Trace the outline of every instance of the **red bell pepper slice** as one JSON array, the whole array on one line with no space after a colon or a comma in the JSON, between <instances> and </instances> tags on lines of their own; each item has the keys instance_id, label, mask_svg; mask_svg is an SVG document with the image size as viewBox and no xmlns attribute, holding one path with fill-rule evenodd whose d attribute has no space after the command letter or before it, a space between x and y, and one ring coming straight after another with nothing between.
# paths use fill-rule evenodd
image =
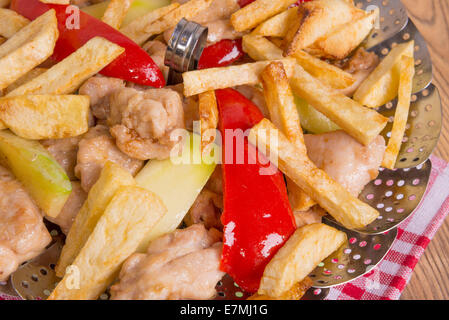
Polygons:
<instances>
[{"instance_id":1,"label":"red bell pepper slice","mask_svg":"<svg viewBox=\"0 0 449 320\"><path fill-rule=\"evenodd\" d=\"M232 40L225 39L212 45L205 48L202 54L198 65L198 69L202 69L218 67L223 67L231 64L241 58L244 54L242 47L242 39Z\"/></svg>"},{"instance_id":2,"label":"red bell pepper slice","mask_svg":"<svg viewBox=\"0 0 449 320\"><path fill-rule=\"evenodd\" d=\"M296 228L294 217L289 203L284 179L282 174L277 169L273 175L260 175L260 169L267 166L262 163L269 163L264 156L256 150L255 146L249 143L243 132L252 127L263 119L263 115L257 107L238 92L232 89L216 90L220 119L220 129L224 139L222 169L223 173L224 211L221 219L224 226L224 243L221 264L221 270L229 274L242 289L248 292L254 292L258 290L265 267L277 251L289 238ZM244 151L249 160L243 164L231 163L226 163L226 154L231 147L235 157L237 144L226 136L225 130L231 129L237 136L235 129L242 129L240 137L244 142Z\"/></svg>"},{"instance_id":3,"label":"red bell pepper slice","mask_svg":"<svg viewBox=\"0 0 449 320\"><path fill-rule=\"evenodd\" d=\"M118 31L99 20L79 10L79 27L72 27L69 22L73 20L73 11L66 5L45 4L37 0L13 0L11 4L11 9L31 20L33 20L47 11L51 9L55 9L58 22L59 36L52 58L57 61L61 61L79 48L92 38L96 36L102 37L124 48L125 52L106 67L100 72L104 75L121 79L143 85L159 88L165 86L165 80L161 71L149 55L133 41Z\"/></svg>"}]
</instances>

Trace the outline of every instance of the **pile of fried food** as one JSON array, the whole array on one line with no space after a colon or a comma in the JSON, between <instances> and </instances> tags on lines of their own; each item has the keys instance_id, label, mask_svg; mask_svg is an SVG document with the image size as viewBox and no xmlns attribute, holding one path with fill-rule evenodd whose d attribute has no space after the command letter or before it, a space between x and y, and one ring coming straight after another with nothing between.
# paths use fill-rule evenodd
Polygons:
<instances>
[{"instance_id":1,"label":"pile of fried food","mask_svg":"<svg viewBox=\"0 0 449 320\"><path fill-rule=\"evenodd\" d=\"M220 89L234 88L246 98L250 108L256 105L263 118L250 131L249 142L267 147L264 153L275 153L278 158L278 168L286 177L287 203L282 212L291 216L292 229L287 236L267 238L259 250L264 260L253 299L299 299L313 284L307 276L321 261L346 243L346 234L321 222L322 215L329 214L348 229L362 228L375 220L380 212L356 198L365 186L377 176L379 167L394 168L406 127L414 73L414 41L398 44L381 60L360 46L376 26L379 12L357 9L351 0L254 0L244 6L238 0L199 0L181 1L119 0L103 1L26 0L38 4L77 5L128 37L144 49L166 77L164 62L166 44L176 24L184 17L209 27L208 45L241 38L244 56L230 65L185 72L182 85L154 88L98 74L126 51L122 46L96 35L59 61L50 58L56 53L63 32L54 9L47 10L33 20L20 15L20 0L0 1L0 230L0 281L5 281L23 263L41 254L52 240L42 217L59 225L67 237L55 271L62 278L48 299L96 299L109 288L112 299L212 299L216 294L215 286L230 269L241 267L224 258L223 247L230 249L241 240L232 233L247 212L236 212L236 219L224 225L223 210L230 218L228 191L232 189L222 177L228 165L175 163L169 154L178 143L169 139L175 129L192 129L194 120L200 120L203 134L208 129L217 129L224 105L218 93ZM397 97L398 101L391 135L387 145L380 135L389 120L374 110ZM203 152L216 135L200 136ZM277 133L276 145L261 132ZM234 277L235 281L245 290L245 279ZM239 243L242 248L255 244Z\"/></svg>"}]
</instances>

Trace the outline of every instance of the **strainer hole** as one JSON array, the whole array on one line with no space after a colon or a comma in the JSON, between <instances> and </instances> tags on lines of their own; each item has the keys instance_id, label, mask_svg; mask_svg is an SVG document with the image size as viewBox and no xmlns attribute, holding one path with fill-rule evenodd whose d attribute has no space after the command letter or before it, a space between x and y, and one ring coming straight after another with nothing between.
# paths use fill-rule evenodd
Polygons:
<instances>
[{"instance_id":1,"label":"strainer hole","mask_svg":"<svg viewBox=\"0 0 449 320\"><path fill-rule=\"evenodd\" d=\"M218 295L221 297L225 297L225 293L220 291L219 293L218 291Z\"/></svg>"},{"instance_id":2,"label":"strainer hole","mask_svg":"<svg viewBox=\"0 0 449 320\"><path fill-rule=\"evenodd\" d=\"M382 184L382 180L380 179L376 179L374 182L375 185L377 186Z\"/></svg>"},{"instance_id":3,"label":"strainer hole","mask_svg":"<svg viewBox=\"0 0 449 320\"><path fill-rule=\"evenodd\" d=\"M349 248L346 248L344 251L345 254L349 254L353 251Z\"/></svg>"},{"instance_id":4,"label":"strainer hole","mask_svg":"<svg viewBox=\"0 0 449 320\"><path fill-rule=\"evenodd\" d=\"M31 278L34 282L38 282L39 280L38 276L34 274L31 276Z\"/></svg>"},{"instance_id":5,"label":"strainer hole","mask_svg":"<svg viewBox=\"0 0 449 320\"><path fill-rule=\"evenodd\" d=\"M374 194L368 194L366 197L366 199L371 200L374 198Z\"/></svg>"},{"instance_id":6,"label":"strainer hole","mask_svg":"<svg viewBox=\"0 0 449 320\"><path fill-rule=\"evenodd\" d=\"M358 260L362 257L358 254L357 254L353 256L354 261L355 260Z\"/></svg>"},{"instance_id":7,"label":"strainer hole","mask_svg":"<svg viewBox=\"0 0 449 320\"><path fill-rule=\"evenodd\" d=\"M352 245L353 244L358 241L357 240L355 237L354 237L353 237L349 239L349 241Z\"/></svg>"},{"instance_id":8,"label":"strainer hole","mask_svg":"<svg viewBox=\"0 0 449 320\"><path fill-rule=\"evenodd\" d=\"M237 291L236 293L235 291L235 296L239 298L242 298L243 297L243 293L239 291Z\"/></svg>"},{"instance_id":9,"label":"strainer hole","mask_svg":"<svg viewBox=\"0 0 449 320\"><path fill-rule=\"evenodd\" d=\"M349 273L354 273L355 271L356 270L351 268L346 271Z\"/></svg>"},{"instance_id":10,"label":"strainer hole","mask_svg":"<svg viewBox=\"0 0 449 320\"><path fill-rule=\"evenodd\" d=\"M393 192L391 191L387 191L385 194L386 197L391 197L393 194Z\"/></svg>"},{"instance_id":11,"label":"strainer hole","mask_svg":"<svg viewBox=\"0 0 449 320\"><path fill-rule=\"evenodd\" d=\"M414 179L412 183L414 185L418 185L420 183L420 179L416 178L418 179Z\"/></svg>"},{"instance_id":12,"label":"strainer hole","mask_svg":"<svg viewBox=\"0 0 449 320\"><path fill-rule=\"evenodd\" d=\"M389 212L390 212L394 209L392 207L388 207L384 209L386 210L384 211Z\"/></svg>"},{"instance_id":13,"label":"strainer hole","mask_svg":"<svg viewBox=\"0 0 449 320\"><path fill-rule=\"evenodd\" d=\"M395 182L391 179L387 181L386 184L388 186L392 186L394 183Z\"/></svg>"},{"instance_id":14,"label":"strainer hole","mask_svg":"<svg viewBox=\"0 0 449 320\"><path fill-rule=\"evenodd\" d=\"M49 266L53 271L55 268L55 264L50 264Z\"/></svg>"},{"instance_id":15,"label":"strainer hole","mask_svg":"<svg viewBox=\"0 0 449 320\"><path fill-rule=\"evenodd\" d=\"M314 295L318 295L321 294L321 289L315 289L313 292Z\"/></svg>"},{"instance_id":16,"label":"strainer hole","mask_svg":"<svg viewBox=\"0 0 449 320\"><path fill-rule=\"evenodd\" d=\"M378 250L381 248L381 244L375 244L373 247L373 249L377 251Z\"/></svg>"},{"instance_id":17,"label":"strainer hole","mask_svg":"<svg viewBox=\"0 0 449 320\"><path fill-rule=\"evenodd\" d=\"M338 263L339 260L336 258L334 258L330 260L332 261L330 262L334 263Z\"/></svg>"},{"instance_id":18,"label":"strainer hole","mask_svg":"<svg viewBox=\"0 0 449 320\"><path fill-rule=\"evenodd\" d=\"M44 276L48 274L47 270L43 268L41 270L40 268L40 273Z\"/></svg>"},{"instance_id":19,"label":"strainer hole","mask_svg":"<svg viewBox=\"0 0 449 320\"><path fill-rule=\"evenodd\" d=\"M371 264L372 260L370 259L365 259L364 262L365 265L367 265Z\"/></svg>"},{"instance_id":20,"label":"strainer hole","mask_svg":"<svg viewBox=\"0 0 449 320\"><path fill-rule=\"evenodd\" d=\"M360 247L365 247L367 244L367 242L365 241L361 241L359 244Z\"/></svg>"},{"instance_id":21,"label":"strainer hole","mask_svg":"<svg viewBox=\"0 0 449 320\"><path fill-rule=\"evenodd\" d=\"M401 187L404 186L405 182L404 180L400 180L397 182L397 186Z\"/></svg>"},{"instance_id":22,"label":"strainer hole","mask_svg":"<svg viewBox=\"0 0 449 320\"><path fill-rule=\"evenodd\" d=\"M379 203L378 205L377 203L377 208L380 209L381 209L385 206L384 205L383 203Z\"/></svg>"},{"instance_id":23,"label":"strainer hole","mask_svg":"<svg viewBox=\"0 0 449 320\"><path fill-rule=\"evenodd\" d=\"M399 208L395 211L397 211L397 213L403 213L404 211L404 209L403 208Z\"/></svg>"},{"instance_id":24,"label":"strainer hole","mask_svg":"<svg viewBox=\"0 0 449 320\"><path fill-rule=\"evenodd\" d=\"M29 283L26 281L22 281L21 285L22 285L23 288L28 288L29 287Z\"/></svg>"},{"instance_id":25,"label":"strainer hole","mask_svg":"<svg viewBox=\"0 0 449 320\"><path fill-rule=\"evenodd\" d=\"M416 199L416 195L411 195L411 197L410 195L408 199L411 201L414 201Z\"/></svg>"},{"instance_id":26,"label":"strainer hole","mask_svg":"<svg viewBox=\"0 0 449 320\"><path fill-rule=\"evenodd\" d=\"M342 264L340 264L336 267L339 269L344 269L345 266Z\"/></svg>"}]
</instances>

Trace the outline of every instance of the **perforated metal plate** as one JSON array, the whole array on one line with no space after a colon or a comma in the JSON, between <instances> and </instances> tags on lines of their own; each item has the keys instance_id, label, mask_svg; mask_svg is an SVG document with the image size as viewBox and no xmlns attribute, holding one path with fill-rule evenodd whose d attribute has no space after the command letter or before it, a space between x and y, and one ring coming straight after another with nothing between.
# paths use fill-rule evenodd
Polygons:
<instances>
[{"instance_id":1,"label":"perforated metal plate","mask_svg":"<svg viewBox=\"0 0 449 320\"><path fill-rule=\"evenodd\" d=\"M321 263L309 276L314 282L314 288L326 288L342 284L355 279L365 274L380 263L391 247L397 235L397 229L391 230L385 234L371 235L360 234L357 232L348 230L328 221L328 224L339 229L347 234L348 238L348 242L342 246L335 252Z\"/></svg>"},{"instance_id":2,"label":"perforated metal plate","mask_svg":"<svg viewBox=\"0 0 449 320\"><path fill-rule=\"evenodd\" d=\"M415 75L413 81L413 92L415 93L421 91L429 85L432 79L432 64L430 54L426 44L425 40L419 32L411 20L409 20L407 26L401 31L392 37L373 47L367 47L369 51L375 52L381 59L388 54L392 48L399 44L413 40L415 43L415 50L414 54L415 60Z\"/></svg>"},{"instance_id":3,"label":"perforated metal plate","mask_svg":"<svg viewBox=\"0 0 449 320\"><path fill-rule=\"evenodd\" d=\"M432 83L428 88L412 96L412 102L410 108L407 127L395 167L398 168L408 168L416 166L427 160L430 156L438 142L442 126L442 110L440 96L437 88ZM389 122L381 134L384 136L387 141L391 133L397 101L397 99L379 108L379 112L389 119Z\"/></svg>"},{"instance_id":4,"label":"perforated metal plate","mask_svg":"<svg viewBox=\"0 0 449 320\"><path fill-rule=\"evenodd\" d=\"M373 47L382 42L394 36L406 26L409 19L405 8L400 1L394 0L355 0L354 3L358 8L369 11L375 8L379 8L379 20L380 28L373 31L366 41L366 47L369 48Z\"/></svg>"}]
</instances>

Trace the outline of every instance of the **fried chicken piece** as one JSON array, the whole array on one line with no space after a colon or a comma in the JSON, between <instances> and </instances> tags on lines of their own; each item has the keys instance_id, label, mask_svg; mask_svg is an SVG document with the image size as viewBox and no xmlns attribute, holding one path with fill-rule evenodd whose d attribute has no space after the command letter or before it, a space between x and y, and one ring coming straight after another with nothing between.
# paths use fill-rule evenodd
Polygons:
<instances>
[{"instance_id":1,"label":"fried chicken piece","mask_svg":"<svg viewBox=\"0 0 449 320\"><path fill-rule=\"evenodd\" d=\"M4 281L18 268L20 264L41 254L45 248L51 241L51 237L44 224L42 216L40 211L23 187L6 168L0 166L0 272L0 281Z\"/></svg>"},{"instance_id":2,"label":"fried chicken piece","mask_svg":"<svg viewBox=\"0 0 449 320\"><path fill-rule=\"evenodd\" d=\"M195 299L212 299L216 293L215 287L217 283L225 275L219 268L222 248L221 233L214 229L207 231L203 224L196 224L186 229L178 230L154 240L149 246L146 254L136 253L126 260L121 270L118 283L111 287L111 299L116 300L166 300Z\"/></svg>"},{"instance_id":3,"label":"fried chicken piece","mask_svg":"<svg viewBox=\"0 0 449 320\"><path fill-rule=\"evenodd\" d=\"M92 113L97 119L104 120L108 117L110 110L110 105L109 98L112 93L120 89L125 87L125 83L122 79L101 76L97 75L90 78L80 87L79 92L80 95L86 95L90 97L90 105Z\"/></svg>"},{"instance_id":4,"label":"fried chicken piece","mask_svg":"<svg viewBox=\"0 0 449 320\"><path fill-rule=\"evenodd\" d=\"M186 222L190 225L199 223L203 223L207 229L214 228L221 230L224 229L220 219L223 207L223 196L206 189L203 189L198 196L194 203L190 209L186 218Z\"/></svg>"},{"instance_id":5,"label":"fried chicken piece","mask_svg":"<svg viewBox=\"0 0 449 320\"><path fill-rule=\"evenodd\" d=\"M157 159L161 160L169 158L172 148L178 143L177 136L174 140L171 137L172 132L177 129L184 129L184 117L183 106L180 95L176 91L169 89L149 89L142 92L132 88L125 88L118 91L114 92L110 98L111 106L111 112L108 118L108 123L111 127L110 133L116 138L116 143L119 149L131 157L142 160Z\"/></svg>"},{"instance_id":6,"label":"fried chicken piece","mask_svg":"<svg viewBox=\"0 0 449 320\"><path fill-rule=\"evenodd\" d=\"M118 149L114 142L114 140L109 133L108 127L102 125L98 125L90 129L79 143L79 149L77 155L77 164L75 168L75 174L81 181L81 185L84 191L88 192L98 179L101 173L101 171L107 161L113 162L119 165L134 175L143 167L143 161L131 158Z\"/></svg>"},{"instance_id":7,"label":"fried chicken piece","mask_svg":"<svg viewBox=\"0 0 449 320\"><path fill-rule=\"evenodd\" d=\"M235 89L256 105L266 118L270 119L269 113L262 90L250 85L243 85L235 88Z\"/></svg>"},{"instance_id":8,"label":"fried chicken piece","mask_svg":"<svg viewBox=\"0 0 449 320\"><path fill-rule=\"evenodd\" d=\"M165 61L165 57L167 46L168 45L166 45L160 41L156 40L152 40L147 42L142 46L144 50L148 53L159 68L162 72L166 80L168 76L169 67L166 66L164 62Z\"/></svg>"},{"instance_id":9,"label":"fried chicken piece","mask_svg":"<svg viewBox=\"0 0 449 320\"><path fill-rule=\"evenodd\" d=\"M326 215L326 213L324 209L317 205L314 206L306 211L295 211L294 214L296 224L297 228L299 228L306 225L316 223L321 223L322 221L322 217Z\"/></svg>"},{"instance_id":10,"label":"fried chicken piece","mask_svg":"<svg viewBox=\"0 0 449 320\"><path fill-rule=\"evenodd\" d=\"M74 171L76 164L77 159L78 145L82 138L82 134L81 136L65 138L63 139L50 139L39 141L44 147L54 158L65 171L70 180L74 180L76 179Z\"/></svg>"},{"instance_id":11,"label":"fried chicken piece","mask_svg":"<svg viewBox=\"0 0 449 320\"><path fill-rule=\"evenodd\" d=\"M58 225L62 229L63 233L67 235L79 211L87 198L87 194L82 188L80 182L76 181L72 181L72 191L64 206L58 216L55 218L46 217L46 219Z\"/></svg>"},{"instance_id":12,"label":"fried chicken piece","mask_svg":"<svg viewBox=\"0 0 449 320\"><path fill-rule=\"evenodd\" d=\"M309 134L304 136L309 158L314 162L316 166L323 170L333 179L338 182L354 196L357 197L363 189L369 182L377 177L385 150L385 141L382 136L378 136L372 143L367 146L362 145L353 138L341 130L333 132L316 135Z\"/></svg>"}]
</instances>

